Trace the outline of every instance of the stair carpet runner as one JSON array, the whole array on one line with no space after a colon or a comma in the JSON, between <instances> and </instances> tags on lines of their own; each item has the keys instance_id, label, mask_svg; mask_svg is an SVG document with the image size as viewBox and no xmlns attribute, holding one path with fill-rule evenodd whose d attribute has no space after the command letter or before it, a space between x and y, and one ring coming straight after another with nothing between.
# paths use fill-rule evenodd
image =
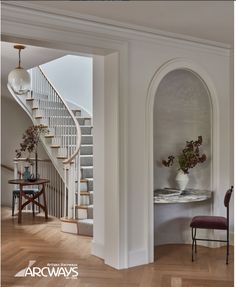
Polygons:
<instances>
[{"instance_id":1,"label":"stair carpet runner","mask_svg":"<svg viewBox=\"0 0 236 287\"><path fill-rule=\"evenodd\" d=\"M76 207L77 211L76 213L78 220L77 219L78 229L78 234L82 235L93 236L93 139L91 122L91 118L81 117L81 111L77 110L78 111L73 111L80 124L82 137L81 137L80 160L81 175L80 186L80 205Z\"/></svg>"},{"instance_id":2,"label":"stair carpet runner","mask_svg":"<svg viewBox=\"0 0 236 287\"><path fill-rule=\"evenodd\" d=\"M70 219L62 218L61 221L63 222L77 224L77 233L80 235L93 236L93 144L92 125L90 117L85 117L81 116L81 110L72 110L74 114L80 125L81 131L80 163L81 174L80 185L80 205L75 205L76 211L76 219ZM60 147L60 143L57 142L58 139L54 137L53 133L45 134L45 138L51 143L50 146L53 149L57 149ZM38 108L34 106L34 98L26 99L26 100L30 105L32 109L32 113L35 120L39 120L40 123L41 116L38 116ZM61 154L57 154L57 159L66 159L65 155ZM70 134L71 138L76 135Z\"/></svg>"}]
</instances>

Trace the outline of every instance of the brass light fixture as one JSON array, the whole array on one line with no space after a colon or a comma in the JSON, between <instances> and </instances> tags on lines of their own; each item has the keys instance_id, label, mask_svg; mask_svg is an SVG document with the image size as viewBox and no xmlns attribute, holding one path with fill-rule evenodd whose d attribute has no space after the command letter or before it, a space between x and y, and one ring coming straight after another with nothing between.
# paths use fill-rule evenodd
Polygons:
<instances>
[{"instance_id":1,"label":"brass light fixture","mask_svg":"<svg viewBox=\"0 0 236 287\"><path fill-rule=\"evenodd\" d=\"M30 75L25 69L21 67L21 50L25 49L25 46L21 45L14 45L14 48L18 50L18 54L19 58L18 66L13 70L9 73L8 78L8 83L15 93L19 95L26 95L30 90L30 86L31 82Z\"/></svg>"}]
</instances>

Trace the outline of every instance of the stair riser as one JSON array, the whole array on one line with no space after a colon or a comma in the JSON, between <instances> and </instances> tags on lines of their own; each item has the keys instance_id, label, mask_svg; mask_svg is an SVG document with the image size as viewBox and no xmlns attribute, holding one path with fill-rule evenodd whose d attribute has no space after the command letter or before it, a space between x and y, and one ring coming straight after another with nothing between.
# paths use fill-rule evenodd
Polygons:
<instances>
[{"instance_id":1,"label":"stair riser","mask_svg":"<svg viewBox=\"0 0 236 287\"><path fill-rule=\"evenodd\" d=\"M81 177L84 178L93 178L93 168L85 169L86 168L81 168Z\"/></svg>"},{"instance_id":2,"label":"stair riser","mask_svg":"<svg viewBox=\"0 0 236 287\"><path fill-rule=\"evenodd\" d=\"M93 191L93 180L88 180L88 190L86 191Z\"/></svg>"},{"instance_id":3,"label":"stair riser","mask_svg":"<svg viewBox=\"0 0 236 287\"><path fill-rule=\"evenodd\" d=\"M73 111L73 112L76 117L80 117L81 115L81 111L77 110L79 111Z\"/></svg>"},{"instance_id":4,"label":"stair riser","mask_svg":"<svg viewBox=\"0 0 236 287\"><path fill-rule=\"evenodd\" d=\"M54 138L53 137L51 141L52 145L61 145L61 138L55 137Z\"/></svg>"},{"instance_id":5,"label":"stair riser","mask_svg":"<svg viewBox=\"0 0 236 287\"><path fill-rule=\"evenodd\" d=\"M85 182L81 182L80 185L80 190L81 192L86 191L86 192L89 191L93 191L93 180L89 180Z\"/></svg>"},{"instance_id":6,"label":"stair riser","mask_svg":"<svg viewBox=\"0 0 236 287\"><path fill-rule=\"evenodd\" d=\"M84 135L91 135L92 133L92 127L90 126L81 126L81 134Z\"/></svg>"},{"instance_id":7,"label":"stair riser","mask_svg":"<svg viewBox=\"0 0 236 287\"><path fill-rule=\"evenodd\" d=\"M90 157L85 156L87 157L80 157L80 165L83 166L92 166L93 164L93 156L88 156Z\"/></svg>"},{"instance_id":8,"label":"stair riser","mask_svg":"<svg viewBox=\"0 0 236 287\"><path fill-rule=\"evenodd\" d=\"M88 207L87 214L87 218L89 219L93 219L93 207Z\"/></svg>"},{"instance_id":9,"label":"stair riser","mask_svg":"<svg viewBox=\"0 0 236 287\"><path fill-rule=\"evenodd\" d=\"M91 125L91 119L77 118L78 121L80 125Z\"/></svg>"},{"instance_id":10,"label":"stair riser","mask_svg":"<svg viewBox=\"0 0 236 287\"><path fill-rule=\"evenodd\" d=\"M80 205L93 205L93 192L88 195L80 195L80 201ZM78 201L78 197L76 193L76 199L75 197L76 203L77 204L79 204Z\"/></svg>"},{"instance_id":11,"label":"stair riser","mask_svg":"<svg viewBox=\"0 0 236 287\"><path fill-rule=\"evenodd\" d=\"M48 120L45 118L41 118L43 119L35 119L37 124L38 125L43 124L41 125L48 126L49 126Z\"/></svg>"},{"instance_id":12,"label":"stair riser","mask_svg":"<svg viewBox=\"0 0 236 287\"><path fill-rule=\"evenodd\" d=\"M63 104L62 104L58 102L53 102L43 99L40 98L40 102L39 104L39 100L35 99L32 101L27 102L32 104L31 105L31 106L38 107L38 108L43 107L43 109L47 109L53 111L60 109L61 110L65 110Z\"/></svg>"},{"instance_id":13,"label":"stair riser","mask_svg":"<svg viewBox=\"0 0 236 287\"><path fill-rule=\"evenodd\" d=\"M78 231L79 235L91 236L92 238L93 234L93 224L89 224L81 222L78 222Z\"/></svg>"},{"instance_id":14,"label":"stair riser","mask_svg":"<svg viewBox=\"0 0 236 287\"><path fill-rule=\"evenodd\" d=\"M90 146L85 146L81 145L80 150L80 154L83 155L92 155L93 153L93 146L92 145Z\"/></svg>"},{"instance_id":15,"label":"stair riser","mask_svg":"<svg viewBox=\"0 0 236 287\"><path fill-rule=\"evenodd\" d=\"M87 136L85 135L81 137L81 144L93 144L93 137L91 136Z\"/></svg>"},{"instance_id":16,"label":"stair riser","mask_svg":"<svg viewBox=\"0 0 236 287\"><path fill-rule=\"evenodd\" d=\"M87 214L87 209L77 209L76 212L76 218L79 219L87 219L88 215Z\"/></svg>"},{"instance_id":17,"label":"stair riser","mask_svg":"<svg viewBox=\"0 0 236 287\"><path fill-rule=\"evenodd\" d=\"M85 195L81 195L80 198L80 204L83 205L90 205L90 196ZM77 198L76 196L76 203L78 203Z\"/></svg>"},{"instance_id":18,"label":"stair riser","mask_svg":"<svg viewBox=\"0 0 236 287\"><path fill-rule=\"evenodd\" d=\"M61 116L59 117L49 116L51 117L47 116L49 117L49 122L52 124L61 125L65 126L64 125L68 127L73 127L71 128L75 127L75 125L73 119L70 117L65 117Z\"/></svg>"},{"instance_id":19,"label":"stair riser","mask_svg":"<svg viewBox=\"0 0 236 287\"><path fill-rule=\"evenodd\" d=\"M80 191L83 192L87 192L88 190L88 186L87 182L81 182L80 185Z\"/></svg>"},{"instance_id":20,"label":"stair riser","mask_svg":"<svg viewBox=\"0 0 236 287\"><path fill-rule=\"evenodd\" d=\"M89 201L92 206L94 203L93 197L93 193L90 193L90 197L89 195L90 198Z\"/></svg>"}]
</instances>

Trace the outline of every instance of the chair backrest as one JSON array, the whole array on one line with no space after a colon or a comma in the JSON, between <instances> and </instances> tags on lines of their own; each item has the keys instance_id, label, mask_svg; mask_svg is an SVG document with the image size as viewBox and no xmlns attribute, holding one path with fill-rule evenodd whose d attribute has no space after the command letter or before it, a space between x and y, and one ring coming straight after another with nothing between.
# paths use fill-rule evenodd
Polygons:
<instances>
[{"instance_id":1,"label":"chair backrest","mask_svg":"<svg viewBox=\"0 0 236 287\"><path fill-rule=\"evenodd\" d=\"M228 190L227 191L224 198L224 203L225 207L229 207L229 204L232 192L233 192L233 186L230 186L232 187Z\"/></svg>"}]
</instances>

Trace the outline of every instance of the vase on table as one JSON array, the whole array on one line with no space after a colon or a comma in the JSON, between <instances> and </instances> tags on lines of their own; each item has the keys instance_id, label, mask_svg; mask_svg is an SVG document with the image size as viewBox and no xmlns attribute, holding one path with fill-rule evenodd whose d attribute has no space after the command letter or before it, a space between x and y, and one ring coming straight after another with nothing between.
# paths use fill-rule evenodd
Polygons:
<instances>
[{"instance_id":1,"label":"vase on table","mask_svg":"<svg viewBox=\"0 0 236 287\"><path fill-rule=\"evenodd\" d=\"M177 174L176 179L177 189L181 190L181 191L185 190L189 180L188 174L185 173L181 170L179 170Z\"/></svg>"},{"instance_id":2,"label":"vase on table","mask_svg":"<svg viewBox=\"0 0 236 287\"><path fill-rule=\"evenodd\" d=\"M25 171L24 169L23 175L23 179L25 180L29 180L31 176L31 174L29 170L29 166L24 167Z\"/></svg>"}]
</instances>

